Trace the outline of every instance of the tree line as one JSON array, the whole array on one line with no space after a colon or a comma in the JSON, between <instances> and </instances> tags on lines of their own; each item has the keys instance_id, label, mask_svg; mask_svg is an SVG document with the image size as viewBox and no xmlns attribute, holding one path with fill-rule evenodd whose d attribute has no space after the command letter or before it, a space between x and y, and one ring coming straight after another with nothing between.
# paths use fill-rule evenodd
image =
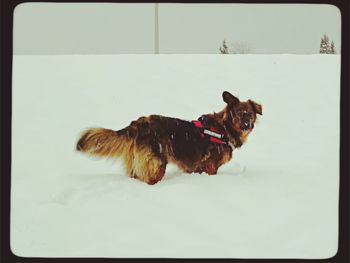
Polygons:
<instances>
[{"instance_id":1,"label":"tree line","mask_svg":"<svg viewBox=\"0 0 350 263\"><path fill-rule=\"evenodd\" d=\"M250 45L246 43L242 42L238 42L234 43L233 47L230 48L226 40L224 40L222 44L219 48L220 53L223 54L239 54L252 53L251 50ZM320 46L319 54L336 54L336 50L335 45L333 41L331 41L331 43L329 38L325 33L321 39Z\"/></svg>"}]
</instances>

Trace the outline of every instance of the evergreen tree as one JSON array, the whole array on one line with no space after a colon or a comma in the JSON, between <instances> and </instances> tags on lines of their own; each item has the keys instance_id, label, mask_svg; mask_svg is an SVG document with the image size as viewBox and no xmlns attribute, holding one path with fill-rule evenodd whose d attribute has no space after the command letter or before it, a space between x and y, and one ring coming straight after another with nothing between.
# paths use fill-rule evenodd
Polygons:
<instances>
[{"instance_id":1,"label":"evergreen tree","mask_svg":"<svg viewBox=\"0 0 350 263\"><path fill-rule=\"evenodd\" d=\"M219 49L222 55L223 54L229 54L229 50L228 46L226 42L226 40L223 41L223 46L219 48Z\"/></svg>"},{"instance_id":2,"label":"evergreen tree","mask_svg":"<svg viewBox=\"0 0 350 263\"><path fill-rule=\"evenodd\" d=\"M328 36L325 33L324 36L321 38L320 49L319 53L324 54L329 54L330 51L329 40Z\"/></svg>"},{"instance_id":3,"label":"evergreen tree","mask_svg":"<svg viewBox=\"0 0 350 263\"><path fill-rule=\"evenodd\" d=\"M330 47L330 54L336 54L335 46L333 41L332 40Z\"/></svg>"}]
</instances>

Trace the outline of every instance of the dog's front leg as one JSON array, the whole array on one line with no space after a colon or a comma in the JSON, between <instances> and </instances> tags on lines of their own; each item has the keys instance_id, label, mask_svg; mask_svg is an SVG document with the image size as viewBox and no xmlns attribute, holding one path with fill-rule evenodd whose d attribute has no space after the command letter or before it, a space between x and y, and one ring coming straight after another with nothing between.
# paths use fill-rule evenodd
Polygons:
<instances>
[{"instance_id":1,"label":"dog's front leg","mask_svg":"<svg viewBox=\"0 0 350 263\"><path fill-rule=\"evenodd\" d=\"M213 161L209 160L205 162L202 166L202 170L208 174L211 175L216 175L217 173L218 167L216 163Z\"/></svg>"},{"instance_id":2,"label":"dog's front leg","mask_svg":"<svg viewBox=\"0 0 350 263\"><path fill-rule=\"evenodd\" d=\"M210 175L214 175L217 174L218 167L218 160L217 160L219 156L218 157L216 150L215 152L215 148L212 148L211 150L210 148L205 156L204 155L201 161L200 168L199 170L202 172L205 172Z\"/></svg>"},{"instance_id":3,"label":"dog's front leg","mask_svg":"<svg viewBox=\"0 0 350 263\"><path fill-rule=\"evenodd\" d=\"M218 167L213 163L209 163L211 164L208 164L206 168L206 172L210 175L216 175L217 173Z\"/></svg>"}]
</instances>

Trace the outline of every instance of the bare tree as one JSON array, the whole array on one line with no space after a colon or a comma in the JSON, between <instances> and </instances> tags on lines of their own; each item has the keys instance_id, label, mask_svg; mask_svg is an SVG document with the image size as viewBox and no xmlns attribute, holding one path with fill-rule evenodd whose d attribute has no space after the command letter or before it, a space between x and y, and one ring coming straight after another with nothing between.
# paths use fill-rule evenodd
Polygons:
<instances>
[{"instance_id":1,"label":"bare tree","mask_svg":"<svg viewBox=\"0 0 350 263\"><path fill-rule=\"evenodd\" d=\"M234 42L231 49L233 54L243 54L252 53L252 49L250 44L246 42Z\"/></svg>"}]
</instances>

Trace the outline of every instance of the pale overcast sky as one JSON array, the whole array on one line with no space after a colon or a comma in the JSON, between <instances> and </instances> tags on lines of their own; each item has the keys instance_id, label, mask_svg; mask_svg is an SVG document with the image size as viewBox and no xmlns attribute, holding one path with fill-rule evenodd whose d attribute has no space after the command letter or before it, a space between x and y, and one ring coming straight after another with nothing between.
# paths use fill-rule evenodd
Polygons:
<instances>
[{"instance_id":1,"label":"pale overcast sky","mask_svg":"<svg viewBox=\"0 0 350 263\"><path fill-rule=\"evenodd\" d=\"M340 52L341 22L340 12L335 6L329 5L303 4L159 4L159 49L161 54L199 53L218 54L220 45L225 38L232 49L239 43L249 47L250 53L284 53L307 54L319 52L320 37L325 33L334 41L337 51ZM155 4L128 4L106 3L80 4L72 3L26 3L16 7L14 19L14 54L83 54L154 53L155 41Z\"/></svg>"},{"instance_id":2,"label":"pale overcast sky","mask_svg":"<svg viewBox=\"0 0 350 263\"><path fill-rule=\"evenodd\" d=\"M160 51L168 53L193 53L216 53L224 37L228 43L243 42L250 46L253 53L318 53L321 36L325 33L333 40L336 46L340 47L341 23L340 11L335 7L328 5L301 5L291 4L285 5L281 4L277 5L259 4L250 5L244 4L229 4L221 5L217 4L189 5L161 5L160 12Z\"/></svg>"}]
</instances>

